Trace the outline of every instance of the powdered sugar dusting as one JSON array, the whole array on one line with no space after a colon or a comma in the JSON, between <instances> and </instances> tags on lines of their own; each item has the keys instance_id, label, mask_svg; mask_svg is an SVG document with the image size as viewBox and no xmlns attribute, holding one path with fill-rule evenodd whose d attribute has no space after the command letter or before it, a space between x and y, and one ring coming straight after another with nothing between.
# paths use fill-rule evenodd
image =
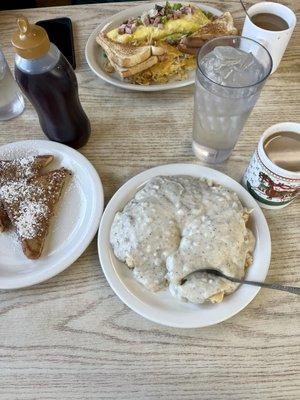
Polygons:
<instances>
[{"instance_id":1,"label":"powdered sugar dusting","mask_svg":"<svg viewBox=\"0 0 300 400\"><path fill-rule=\"evenodd\" d=\"M10 160L22 158L22 157L25 158L33 156L37 156L39 153L38 149L34 149L27 146L16 145L16 143L14 143L12 147L8 147L4 149L2 147L1 152L1 158L3 159Z\"/></svg>"},{"instance_id":2,"label":"powdered sugar dusting","mask_svg":"<svg viewBox=\"0 0 300 400\"><path fill-rule=\"evenodd\" d=\"M22 238L27 239L33 239L36 235L37 227L41 220L41 218L45 218L49 210L48 206L39 201L29 201L25 200L20 203L20 210L19 215L14 222L18 233Z\"/></svg>"},{"instance_id":3,"label":"powdered sugar dusting","mask_svg":"<svg viewBox=\"0 0 300 400\"><path fill-rule=\"evenodd\" d=\"M44 203L46 193L42 187L30 184L25 179L13 182L9 182L1 187L0 188L0 197L4 203L11 206L13 211L13 221L17 232L19 236L25 239L31 239L35 237L38 231L41 220L47 216L48 208Z\"/></svg>"},{"instance_id":4,"label":"powdered sugar dusting","mask_svg":"<svg viewBox=\"0 0 300 400\"><path fill-rule=\"evenodd\" d=\"M4 202L8 204L12 204L19 201L21 198L28 197L33 195L38 196L42 196L44 190L40 187L38 187L28 184L26 180L15 181L15 182L11 181L1 187L0 188L0 196Z\"/></svg>"},{"instance_id":5,"label":"powdered sugar dusting","mask_svg":"<svg viewBox=\"0 0 300 400\"><path fill-rule=\"evenodd\" d=\"M4 161L0 161L0 183L9 179L13 179L28 178L32 176L36 173L37 167L37 158L33 156L25 157L14 160Z\"/></svg>"},{"instance_id":6,"label":"powdered sugar dusting","mask_svg":"<svg viewBox=\"0 0 300 400\"><path fill-rule=\"evenodd\" d=\"M35 157L31 156L32 157L25 158L21 158L12 162L13 163L15 163L21 170L22 168L22 176L25 178L32 176L34 172L34 168L33 168L35 160Z\"/></svg>"},{"instance_id":7,"label":"powdered sugar dusting","mask_svg":"<svg viewBox=\"0 0 300 400\"><path fill-rule=\"evenodd\" d=\"M10 218L20 238L25 239L32 239L38 236L43 236L43 232L47 232L49 219L53 211L53 207L58 199L65 176L70 172L63 168L35 178L27 179L22 179L15 181L10 181L0 187L0 197L4 204Z\"/></svg>"}]
</instances>

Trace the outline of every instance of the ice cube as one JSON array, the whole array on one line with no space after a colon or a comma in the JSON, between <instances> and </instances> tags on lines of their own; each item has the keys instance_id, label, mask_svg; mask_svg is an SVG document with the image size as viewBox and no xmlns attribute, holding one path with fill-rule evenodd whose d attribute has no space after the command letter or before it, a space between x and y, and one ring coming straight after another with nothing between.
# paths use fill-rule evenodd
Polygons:
<instances>
[{"instance_id":1,"label":"ice cube","mask_svg":"<svg viewBox=\"0 0 300 400\"><path fill-rule=\"evenodd\" d=\"M247 53L243 60L241 58L241 61L239 65L241 70L245 70L255 63L255 59L252 53Z\"/></svg>"},{"instance_id":2,"label":"ice cube","mask_svg":"<svg viewBox=\"0 0 300 400\"><path fill-rule=\"evenodd\" d=\"M248 53L230 46L218 46L204 57L201 62L201 68L207 77L219 84L226 86L232 86L239 87L248 86L257 83L261 78L263 74L263 67L255 57L250 53Z\"/></svg>"},{"instance_id":3,"label":"ice cube","mask_svg":"<svg viewBox=\"0 0 300 400\"><path fill-rule=\"evenodd\" d=\"M225 61L230 60L236 60L237 58L236 48L229 46L218 46L214 48L213 52L215 56L221 60Z\"/></svg>"}]
</instances>

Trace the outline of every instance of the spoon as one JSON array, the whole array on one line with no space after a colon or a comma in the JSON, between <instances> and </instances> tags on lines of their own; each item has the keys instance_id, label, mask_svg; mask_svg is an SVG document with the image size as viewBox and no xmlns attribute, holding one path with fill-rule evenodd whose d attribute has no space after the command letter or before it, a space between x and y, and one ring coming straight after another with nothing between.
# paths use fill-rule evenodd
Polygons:
<instances>
[{"instance_id":1,"label":"spoon","mask_svg":"<svg viewBox=\"0 0 300 400\"><path fill-rule=\"evenodd\" d=\"M250 19L250 17L243 2L244 1L240 0L240 2L245 12L249 19Z\"/></svg>"},{"instance_id":2,"label":"spoon","mask_svg":"<svg viewBox=\"0 0 300 400\"><path fill-rule=\"evenodd\" d=\"M205 269L201 269L194 271L181 280L181 285L185 283L188 277L196 272L206 272L214 275L220 277L224 278L232 282L237 283L244 284L266 288L289 292L295 294L300 295L300 287L295 287L289 286L273 283L269 283L253 281L242 279L237 278L229 276L217 269L203 268Z\"/></svg>"}]
</instances>

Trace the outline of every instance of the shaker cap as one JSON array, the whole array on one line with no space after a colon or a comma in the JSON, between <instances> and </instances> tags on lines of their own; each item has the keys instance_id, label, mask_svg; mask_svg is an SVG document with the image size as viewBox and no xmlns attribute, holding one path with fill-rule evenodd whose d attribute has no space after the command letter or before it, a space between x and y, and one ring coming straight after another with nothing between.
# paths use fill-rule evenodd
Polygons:
<instances>
[{"instance_id":1,"label":"shaker cap","mask_svg":"<svg viewBox=\"0 0 300 400\"><path fill-rule=\"evenodd\" d=\"M17 19L18 30L14 32L12 39L12 43L15 50L17 54L26 59L36 59L41 57L45 55L48 51L50 47L50 42L47 33L44 28L41 27L34 24L29 24L27 17L22 16Z\"/></svg>"}]
</instances>

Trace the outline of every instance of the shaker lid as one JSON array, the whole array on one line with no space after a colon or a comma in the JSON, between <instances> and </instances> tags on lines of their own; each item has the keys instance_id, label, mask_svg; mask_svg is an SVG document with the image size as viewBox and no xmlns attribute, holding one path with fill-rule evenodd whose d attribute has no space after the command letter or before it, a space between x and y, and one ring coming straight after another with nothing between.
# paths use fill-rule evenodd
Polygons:
<instances>
[{"instance_id":1,"label":"shaker lid","mask_svg":"<svg viewBox=\"0 0 300 400\"><path fill-rule=\"evenodd\" d=\"M30 59L36 59L41 57L47 53L50 47L50 42L47 33L44 28L41 27L34 24L29 24L27 17L22 16L17 19L18 30L14 32L12 39L12 43L17 54L23 58Z\"/></svg>"}]
</instances>

